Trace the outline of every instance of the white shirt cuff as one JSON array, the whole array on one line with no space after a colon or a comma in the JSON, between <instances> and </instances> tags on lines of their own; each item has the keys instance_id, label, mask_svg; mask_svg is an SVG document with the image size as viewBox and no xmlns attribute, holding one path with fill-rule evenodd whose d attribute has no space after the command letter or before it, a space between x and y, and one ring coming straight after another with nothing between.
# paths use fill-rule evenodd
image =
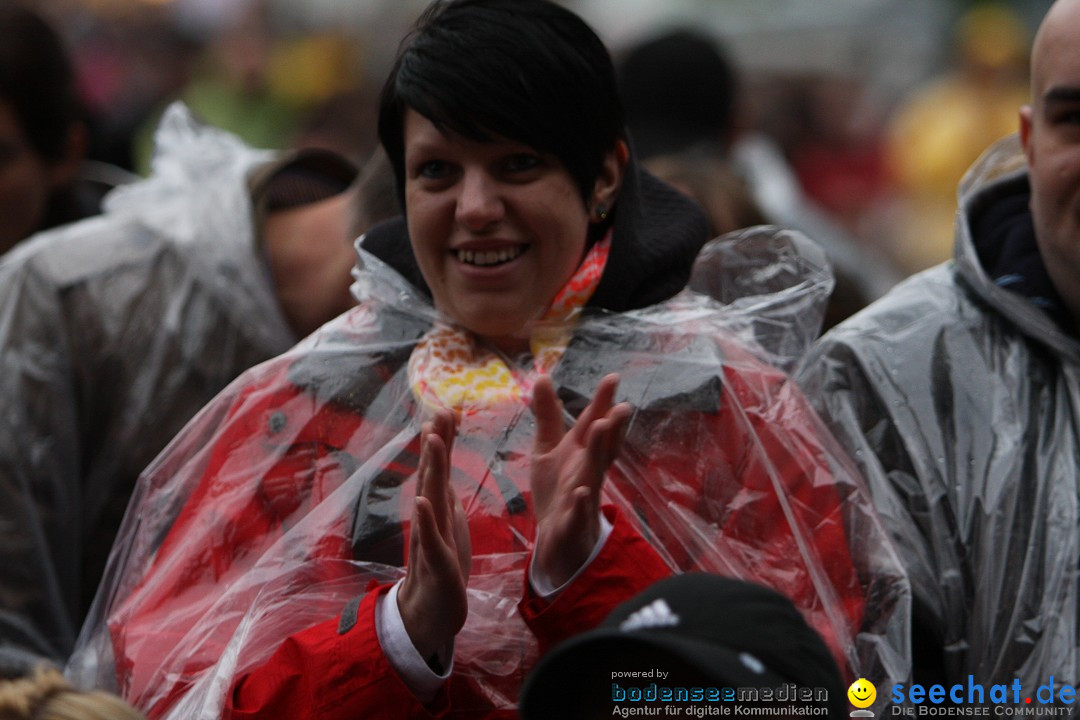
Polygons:
<instances>
[{"instance_id":1,"label":"white shirt cuff","mask_svg":"<svg viewBox=\"0 0 1080 720\"><path fill-rule=\"evenodd\" d=\"M397 603L398 591L402 581L398 581L390 590L378 599L375 611L377 638L390 664L413 693L424 704L431 702L453 670L453 642L449 643L437 652L437 658L444 670L444 674L436 674L414 646L403 623Z\"/></svg>"},{"instance_id":2,"label":"white shirt cuff","mask_svg":"<svg viewBox=\"0 0 1080 720\"><path fill-rule=\"evenodd\" d=\"M542 600L551 600L575 580L593 561L601 551L613 529L612 523L601 513L600 518L600 530L598 539L590 555L582 566L567 581L557 588L553 586L551 578L539 568L535 561L536 554L535 549L530 564L528 576L531 587Z\"/></svg>"}]
</instances>

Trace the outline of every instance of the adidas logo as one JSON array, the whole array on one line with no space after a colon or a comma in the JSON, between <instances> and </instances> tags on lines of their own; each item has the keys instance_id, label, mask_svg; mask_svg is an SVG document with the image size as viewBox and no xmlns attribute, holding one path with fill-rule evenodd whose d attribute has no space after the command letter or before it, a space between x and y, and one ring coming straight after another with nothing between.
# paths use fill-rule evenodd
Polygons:
<instances>
[{"instance_id":1,"label":"adidas logo","mask_svg":"<svg viewBox=\"0 0 1080 720\"><path fill-rule=\"evenodd\" d=\"M641 629L676 626L681 622L679 616L675 615L664 599L657 599L648 605L635 612L620 624L620 630L627 632Z\"/></svg>"}]
</instances>

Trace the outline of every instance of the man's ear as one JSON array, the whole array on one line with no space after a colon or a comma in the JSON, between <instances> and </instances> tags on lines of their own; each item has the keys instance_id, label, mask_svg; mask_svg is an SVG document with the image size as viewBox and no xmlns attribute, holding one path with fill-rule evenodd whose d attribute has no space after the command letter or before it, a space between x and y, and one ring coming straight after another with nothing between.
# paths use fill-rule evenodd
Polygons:
<instances>
[{"instance_id":1,"label":"man's ear","mask_svg":"<svg viewBox=\"0 0 1080 720\"><path fill-rule=\"evenodd\" d=\"M1020 108L1019 115L1019 136L1028 165L1032 166L1034 162L1034 151L1032 142L1033 120L1033 116L1034 110L1031 105L1025 105Z\"/></svg>"},{"instance_id":2,"label":"man's ear","mask_svg":"<svg viewBox=\"0 0 1080 720\"><path fill-rule=\"evenodd\" d=\"M592 193L590 207L593 209L604 208L606 213L614 206L624 177L629 158L629 149L626 141L620 139L606 155Z\"/></svg>"}]
</instances>

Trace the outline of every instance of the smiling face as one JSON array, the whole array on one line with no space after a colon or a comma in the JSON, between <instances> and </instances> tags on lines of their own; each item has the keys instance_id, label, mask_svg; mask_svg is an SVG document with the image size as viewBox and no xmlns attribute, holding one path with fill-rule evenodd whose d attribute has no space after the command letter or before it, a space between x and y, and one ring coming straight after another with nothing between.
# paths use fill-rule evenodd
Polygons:
<instances>
[{"instance_id":1,"label":"smiling face","mask_svg":"<svg viewBox=\"0 0 1080 720\"><path fill-rule=\"evenodd\" d=\"M1052 281L1075 319L1080 323L1080 0L1059 0L1046 16L1034 43L1032 58L1032 104L1022 109L1020 133L1028 163L1031 188L1031 206L1038 244Z\"/></svg>"},{"instance_id":2,"label":"smiling face","mask_svg":"<svg viewBox=\"0 0 1080 720\"><path fill-rule=\"evenodd\" d=\"M481 142L442 132L432 122L413 110L406 110L404 121L404 169L406 218L415 256L437 307L445 315L506 352L515 353L527 350L529 325L543 314L560 288L569 280L584 256L590 216L580 190L562 163L521 143L503 139ZM598 182L594 198L600 202L612 197L621 173L609 184L606 171Z\"/></svg>"},{"instance_id":3,"label":"smiling face","mask_svg":"<svg viewBox=\"0 0 1080 720\"><path fill-rule=\"evenodd\" d=\"M848 698L851 704L857 708L866 708L873 704L876 698L876 689L874 685L863 678L860 678L849 686L848 693Z\"/></svg>"}]
</instances>

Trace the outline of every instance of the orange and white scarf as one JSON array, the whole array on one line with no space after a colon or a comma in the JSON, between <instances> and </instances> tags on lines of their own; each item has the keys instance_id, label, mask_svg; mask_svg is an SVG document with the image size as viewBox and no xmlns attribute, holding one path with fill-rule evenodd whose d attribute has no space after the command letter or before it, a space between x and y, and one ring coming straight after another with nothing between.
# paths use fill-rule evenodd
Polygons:
<instances>
[{"instance_id":1,"label":"orange and white scarf","mask_svg":"<svg viewBox=\"0 0 1080 720\"><path fill-rule=\"evenodd\" d=\"M498 354L487 347L471 333L455 325L438 322L421 339L411 355L408 366L409 380L415 396L423 403L439 407L447 407L465 414L472 414L503 402L529 402L536 377L551 371L559 362L572 335L573 323L598 286L609 254L611 231L591 248L576 272L560 290L532 332L529 345L533 356L532 369L526 370L512 367Z\"/></svg>"}]
</instances>

